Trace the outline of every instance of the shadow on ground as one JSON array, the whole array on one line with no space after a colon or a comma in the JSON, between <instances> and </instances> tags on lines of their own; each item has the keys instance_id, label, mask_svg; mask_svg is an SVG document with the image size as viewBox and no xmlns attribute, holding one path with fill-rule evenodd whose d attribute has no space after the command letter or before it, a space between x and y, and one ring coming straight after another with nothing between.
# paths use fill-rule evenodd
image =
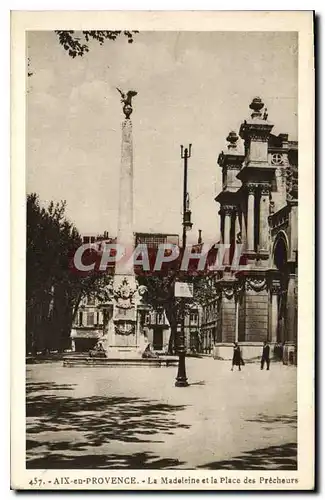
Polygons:
<instances>
[{"instance_id":1,"label":"shadow on ground","mask_svg":"<svg viewBox=\"0 0 325 500\"><path fill-rule=\"evenodd\" d=\"M177 418L177 413L185 409L185 406L164 404L150 400L135 398L94 396L82 398L71 397L67 392L74 389L72 385L58 385L54 383L41 383L37 384L28 384L26 388L27 396L26 408L27 426L26 450L27 456L26 468L58 468L143 468L162 469L183 465L177 460L157 457L149 453L121 454L108 455L105 446L105 455L102 447L112 441L119 441L123 443L155 443L164 442L164 435L172 435L179 428L189 429L188 425L181 424ZM63 391L63 395L56 394L57 391Z\"/></svg>"},{"instance_id":2,"label":"shadow on ground","mask_svg":"<svg viewBox=\"0 0 325 500\"><path fill-rule=\"evenodd\" d=\"M277 424L281 423L292 426L293 428L297 428L297 413L296 411L291 415L281 415L271 416L263 414L259 414L253 419L248 419L245 421L252 422L257 422L263 424Z\"/></svg>"},{"instance_id":3,"label":"shadow on ground","mask_svg":"<svg viewBox=\"0 0 325 500\"><path fill-rule=\"evenodd\" d=\"M226 470L297 470L297 445L294 443L287 443L287 444L259 449L246 452L240 456L228 460L212 462L198 467L201 469Z\"/></svg>"},{"instance_id":4,"label":"shadow on ground","mask_svg":"<svg viewBox=\"0 0 325 500\"><path fill-rule=\"evenodd\" d=\"M166 458L161 458L149 453L144 452L131 454L115 454L109 455L89 454L74 456L63 456L60 454L52 454L45 457L31 460L26 463L26 469L42 469L46 468L51 469L171 469L182 466L185 462L181 462L176 459Z\"/></svg>"}]
</instances>

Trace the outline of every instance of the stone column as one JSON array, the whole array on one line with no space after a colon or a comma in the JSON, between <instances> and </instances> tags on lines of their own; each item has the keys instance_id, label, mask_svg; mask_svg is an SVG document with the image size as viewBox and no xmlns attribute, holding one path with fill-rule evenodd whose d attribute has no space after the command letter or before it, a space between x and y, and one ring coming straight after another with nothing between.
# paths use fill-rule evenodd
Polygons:
<instances>
[{"instance_id":1,"label":"stone column","mask_svg":"<svg viewBox=\"0 0 325 500\"><path fill-rule=\"evenodd\" d=\"M239 311L242 295L243 289L239 282L237 283L234 288L235 302L235 342L238 342L239 336Z\"/></svg>"},{"instance_id":2,"label":"stone column","mask_svg":"<svg viewBox=\"0 0 325 500\"><path fill-rule=\"evenodd\" d=\"M233 210L233 208L229 206L225 206L227 207L224 207L224 237L223 242L226 246L230 244L231 224L231 218ZM227 248L225 254L224 262L225 266L229 266L230 262L230 248Z\"/></svg>"},{"instance_id":3,"label":"stone column","mask_svg":"<svg viewBox=\"0 0 325 500\"><path fill-rule=\"evenodd\" d=\"M235 337L236 325L236 309L234 287L234 283L228 284L225 283L222 289L222 305L221 310L222 332L222 342L234 342Z\"/></svg>"},{"instance_id":4,"label":"stone column","mask_svg":"<svg viewBox=\"0 0 325 500\"><path fill-rule=\"evenodd\" d=\"M270 323L270 341L273 343L277 342L278 318L279 307L278 302L278 297L280 293L281 289L280 282L279 280L273 280L270 290L271 292L271 300Z\"/></svg>"},{"instance_id":5,"label":"stone column","mask_svg":"<svg viewBox=\"0 0 325 500\"><path fill-rule=\"evenodd\" d=\"M242 247L246 249L247 247L247 241L246 226L245 215L244 210L241 209L241 230L242 242L244 246Z\"/></svg>"},{"instance_id":6,"label":"stone column","mask_svg":"<svg viewBox=\"0 0 325 500\"><path fill-rule=\"evenodd\" d=\"M247 214L247 250L252 251L254 251L254 226L255 222L254 218L255 192L255 185L248 185L247 188L248 193Z\"/></svg>"},{"instance_id":7,"label":"stone column","mask_svg":"<svg viewBox=\"0 0 325 500\"><path fill-rule=\"evenodd\" d=\"M239 334L239 297L237 296L235 300L235 342L238 342Z\"/></svg>"},{"instance_id":8,"label":"stone column","mask_svg":"<svg viewBox=\"0 0 325 500\"><path fill-rule=\"evenodd\" d=\"M263 251L268 251L269 245L269 228L268 224L269 208L269 199L270 187L267 183L266 185L262 185L259 212L259 249Z\"/></svg>"},{"instance_id":9,"label":"stone column","mask_svg":"<svg viewBox=\"0 0 325 500\"><path fill-rule=\"evenodd\" d=\"M238 234L241 233L241 228L240 224L241 212L239 207L237 207L235 211L235 242L237 242ZM240 234L241 238L241 241L243 241L242 238L242 234Z\"/></svg>"},{"instance_id":10,"label":"stone column","mask_svg":"<svg viewBox=\"0 0 325 500\"><path fill-rule=\"evenodd\" d=\"M220 243L223 243L224 241L224 212L222 208L222 206L218 213L220 216Z\"/></svg>"},{"instance_id":11,"label":"stone column","mask_svg":"<svg viewBox=\"0 0 325 500\"><path fill-rule=\"evenodd\" d=\"M290 343L294 343L296 339L296 335L297 321L296 316L297 312L296 309L295 290L296 278L295 274L289 274L288 284L287 297L287 338L286 340Z\"/></svg>"}]
</instances>

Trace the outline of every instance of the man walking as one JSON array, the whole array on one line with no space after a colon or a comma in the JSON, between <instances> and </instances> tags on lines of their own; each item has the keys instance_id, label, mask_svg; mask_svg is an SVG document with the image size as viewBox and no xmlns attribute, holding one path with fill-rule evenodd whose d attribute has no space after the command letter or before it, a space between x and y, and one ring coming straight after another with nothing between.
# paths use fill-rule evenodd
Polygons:
<instances>
[{"instance_id":1,"label":"man walking","mask_svg":"<svg viewBox=\"0 0 325 500\"><path fill-rule=\"evenodd\" d=\"M265 341L263 347L261 362L261 371L262 369L263 371L265 362L266 362L267 370L269 370L270 364L270 346L269 346L267 341Z\"/></svg>"}]
</instances>

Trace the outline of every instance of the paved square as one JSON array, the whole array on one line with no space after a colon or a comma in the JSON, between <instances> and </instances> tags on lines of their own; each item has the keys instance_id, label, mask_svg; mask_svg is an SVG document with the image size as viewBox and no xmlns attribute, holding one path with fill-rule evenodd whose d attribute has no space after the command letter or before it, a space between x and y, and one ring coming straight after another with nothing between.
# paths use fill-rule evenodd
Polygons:
<instances>
[{"instance_id":1,"label":"paved square","mask_svg":"<svg viewBox=\"0 0 325 500\"><path fill-rule=\"evenodd\" d=\"M188 388L175 388L174 384L177 368L117 367L89 367L68 368L62 366L62 362L27 365L27 468L107 469L114 468L155 469L235 469L239 470L266 469L296 470L296 367L273 363L269 371L261 371L258 364L248 364L240 371L230 372L230 363L207 358L187 358L187 374L190 384Z\"/></svg>"}]
</instances>

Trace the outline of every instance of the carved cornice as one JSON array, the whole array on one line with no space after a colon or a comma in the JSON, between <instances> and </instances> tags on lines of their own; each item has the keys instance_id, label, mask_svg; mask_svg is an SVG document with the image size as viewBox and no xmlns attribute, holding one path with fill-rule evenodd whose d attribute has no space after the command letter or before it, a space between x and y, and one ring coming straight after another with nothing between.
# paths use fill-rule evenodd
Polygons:
<instances>
[{"instance_id":1,"label":"carved cornice","mask_svg":"<svg viewBox=\"0 0 325 500\"><path fill-rule=\"evenodd\" d=\"M251 142L267 142L270 134L270 127L265 127L264 123L260 126L254 124L254 132L249 135Z\"/></svg>"},{"instance_id":2,"label":"carved cornice","mask_svg":"<svg viewBox=\"0 0 325 500\"><path fill-rule=\"evenodd\" d=\"M241 126L239 135L245 140L251 142L268 142L269 137L272 129L274 125L266 121L258 120L252 120L248 122L244 122Z\"/></svg>"},{"instance_id":3,"label":"carved cornice","mask_svg":"<svg viewBox=\"0 0 325 500\"><path fill-rule=\"evenodd\" d=\"M217 162L219 166L226 170L240 170L242 166L243 161L245 157L245 155L236 150L231 150L225 153L223 151L219 154Z\"/></svg>"},{"instance_id":4,"label":"carved cornice","mask_svg":"<svg viewBox=\"0 0 325 500\"><path fill-rule=\"evenodd\" d=\"M224 168L227 170L240 170L242 166L242 162L244 157L243 157L237 162L230 162L226 165L224 165Z\"/></svg>"}]
</instances>

